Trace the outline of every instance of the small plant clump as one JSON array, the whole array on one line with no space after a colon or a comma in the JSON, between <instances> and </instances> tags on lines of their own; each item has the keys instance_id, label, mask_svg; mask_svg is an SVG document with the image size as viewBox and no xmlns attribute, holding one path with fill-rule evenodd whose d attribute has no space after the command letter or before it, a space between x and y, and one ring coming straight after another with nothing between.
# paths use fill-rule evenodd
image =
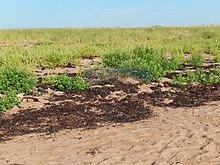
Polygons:
<instances>
[{"instance_id":1,"label":"small plant clump","mask_svg":"<svg viewBox=\"0 0 220 165\"><path fill-rule=\"evenodd\" d=\"M201 68L197 69L194 73L193 71L189 71L184 74L179 74L173 77L173 80L172 85L175 86L180 86L187 83L199 82L200 83L216 83L220 82L220 67L218 66L215 67L208 70L209 69L205 69Z\"/></svg>"},{"instance_id":2,"label":"small plant clump","mask_svg":"<svg viewBox=\"0 0 220 165\"><path fill-rule=\"evenodd\" d=\"M205 59L203 55L199 54L192 54L190 58L188 59L187 64L190 66L201 66L205 61Z\"/></svg>"},{"instance_id":3,"label":"small plant clump","mask_svg":"<svg viewBox=\"0 0 220 165\"><path fill-rule=\"evenodd\" d=\"M220 62L220 54L216 54L218 55L215 55L213 59L209 60L211 61L209 62L218 63Z\"/></svg>"},{"instance_id":4,"label":"small plant clump","mask_svg":"<svg viewBox=\"0 0 220 165\"><path fill-rule=\"evenodd\" d=\"M14 91L10 91L12 92L7 92L6 95L0 98L0 111L4 111L3 112L8 110L14 107L14 105L18 105L20 102Z\"/></svg>"},{"instance_id":5,"label":"small plant clump","mask_svg":"<svg viewBox=\"0 0 220 165\"><path fill-rule=\"evenodd\" d=\"M76 76L77 77L68 77L68 75L67 74L64 74L60 75L56 75L48 76L43 79L43 84L50 84L54 87L58 89L76 90L84 90L88 88L89 86L90 85L86 82L80 77Z\"/></svg>"},{"instance_id":6,"label":"small plant clump","mask_svg":"<svg viewBox=\"0 0 220 165\"><path fill-rule=\"evenodd\" d=\"M141 70L145 70L149 71L152 80L156 80L160 78L165 76L169 72L178 68L184 63L184 59L182 58L183 54L176 54L171 57L171 59L169 59L163 54L165 54L163 50L164 49L155 49L143 46L141 46L134 49L130 52L119 52L121 51L110 53L105 55L103 62L105 65L110 67L117 68L135 68Z\"/></svg>"},{"instance_id":7,"label":"small plant clump","mask_svg":"<svg viewBox=\"0 0 220 165\"><path fill-rule=\"evenodd\" d=\"M18 105L19 103L19 101L16 95L16 94L20 93L24 93L29 92L32 88L36 86L37 82L37 78L33 75L24 70L18 70L14 68L1 68L0 71L0 92L2 95L2 97L0 99L0 111L5 111L12 108L14 105Z\"/></svg>"},{"instance_id":8,"label":"small plant clump","mask_svg":"<svg viewBox=\"0 0 220 165\"><path fill-rule=\"evenodd\" d=\"M18 70L14 68L2 68L4 69L0 69L0 93L3 93L9 91L14 91L17 93L24 93L28 92L34 87L37 85L37 80L36 76L33 75L29 73L25 70Z\"/></svg>"}]
</instances>

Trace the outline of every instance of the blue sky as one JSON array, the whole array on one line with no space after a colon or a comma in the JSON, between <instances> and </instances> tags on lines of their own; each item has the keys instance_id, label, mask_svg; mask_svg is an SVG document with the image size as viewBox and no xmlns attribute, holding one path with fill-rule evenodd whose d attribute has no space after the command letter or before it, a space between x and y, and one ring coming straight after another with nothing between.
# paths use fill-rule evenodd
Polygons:
<instances>
[{"instance_id":1,"label":"blue sky","mask_svg":"<svg viewBox=\"0 0 220 165\"><path fill-rule=\"evenodd\" d=\"M220 0L0 0L0 28L22 28L65 27L103 27L136 26L151 26L155 25L172 26L212 24L220 24Z\"/></svg>"}]
</instances>

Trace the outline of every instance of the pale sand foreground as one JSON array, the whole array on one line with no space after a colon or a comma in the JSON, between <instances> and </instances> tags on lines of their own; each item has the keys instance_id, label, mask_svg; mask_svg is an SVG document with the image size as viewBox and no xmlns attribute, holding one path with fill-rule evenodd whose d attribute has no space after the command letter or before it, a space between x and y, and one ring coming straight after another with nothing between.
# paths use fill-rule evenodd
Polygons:
<instances>
[{"instance_id":1,"label":"pale sand foreground","mask_svg":"<svg viewBox=\"0 0 220 165\"><path fill-rule=\"evenodd\" d=\"M97 129L83 131L78 129L63 131L59 133L51 135L27 135L14 138L14 140L0 144L0 165L10 164L39 165L55 165L100 164L106 165L113 164L122 164L127 165L131 164L156 165L176 164L197 165L220 165L220 102L213 102L205 106L194 108L155 108L154 112L157 116L150 119L138 122L115 126L102 127Z\"/></svg>"}]
</instances>

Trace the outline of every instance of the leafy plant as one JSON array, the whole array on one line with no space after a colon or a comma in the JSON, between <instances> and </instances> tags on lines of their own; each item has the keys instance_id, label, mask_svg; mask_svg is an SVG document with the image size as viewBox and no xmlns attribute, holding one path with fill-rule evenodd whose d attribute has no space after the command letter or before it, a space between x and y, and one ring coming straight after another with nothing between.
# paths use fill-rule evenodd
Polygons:
<instances>
[{"instance_id":1,"label":"leafy plant","mask_svg":"<svg viewBox=\"0 0 220 165\"><path fill-rule=\"evenodd\" d=\"M187 64L190 66L201 66L205 61L205 59L203 55L199 54L192 54L190 58L188 59Z\"/></svg>"},{"instance_id":2,"label":"leafy plant","mask_svg":"<svg viewBox=\"0 0 220 165\"><path fill-rule=\"evenodd\" d=\"M131 51L132 52L116 52L110 53L105 55L103 62L106 66L108 66L116 68L135 68L141 70L146 70L150 73L151 77L152 80L156 80L164 76L172 70L173 70L181 66L182 61L181 60L183 59L177 59L181 56L173 56L172 59L168 59L164 54L165 54L163 49L155 49L148 47L143 46L139 46Z\"/></svg>"},{"instance_id":3,"label":"leafy plant","mask_svg":"<svg viewBox=\"0 0 220 165\"><path fill-rule=\"evenodd\" d=\"M51 74L53 75L48 75L43 78L42 81L43 84L53 84L55 81L58 75L56 74Z\"/></svg>"},{"instance_id":4,"label":"leafy plant","mask_svg":"<svg viewBox=\"0 0 220 165\"><path fill-rule=\"evenodd\" d=\"M37 80L36 76L33 75L24 70L18 70L14 68L4 68L0 69L0 93L4 93L8 91L13 91L17 93L24 93L28 92L37 84Z\"/></svg>"},{"instance_id":5,"label":"leafy plant","mask_svg":"<svg viewBox=\"0 0 220 165\"><path fill-rule=\"evenodd\" d=\"M81 57L88 57L96 55L101 55L97 52L101 52L101 51L97 46L89 45L84 45L80 47L79 46L78 51Z\"/></svg>"},{"instance_id":6,"label":"leafy plant","mask_svg":"<svg viewBox=\"0 0 220 165\"><path fill-rule=\"evenodd\" d=\"M60 89L75 90L73 89L80 90L84 90L88 88L89 86L90 85L86 82L80 77L69 77L65 74L60 75L51 76L44 78L43 83L46 84L50 84L56 88Z\"/></svg>"},{"instance_id":7,"label":"leafy plant","mask_svg":"<svg viewBox=\"0 0 220 165\"><path fill-rule=\"evenodd\" d=\"M213 59L209 61L212 62L216 63L220 62L220 54L216 54L218 55L215 55Z\"/></svg>"},{"instance_id":8,"label":"leafy plant","mask_svg":"<svg viewBox=\"0 0 220 165\"><path fill-rule=\"evenodd\" d=\"M124 61L126 61L130 59L131 57L129 53L127 52L126 52L117 51L113 52L105 54L105 56L103 60L103 63L107 66L114 67L118 67L122 65Z\"/></svg>"},{"instance_id":9,"label":"leafy plant","mask_svg":"<svg viewBox=\"0 0 220 165\"><path fill-rule=\"evenodd\" d=\"M181 67L181 66L185 61L183 52L181 52L175 51L177 52L173 52L170 62L170 66L172 70L176 69Z\"/></svg>"},{"instance_id":10,"label":"leafy plant","mask_svg":"<svg viewBox=\"0 0 220 165\"><path fill-rule=\"evenodd\" d=\"M205 31L201 33L202 38L205 39L210 39L216 37L216 33L209 31Z\"/></svg>"},{"instance_id":11,"label":"leafy plant","mask_svg":"<svg viewBox=\"0 0 220 165\"><path fill-rule=\"evenodd\" d=\"M201 83L216 83L220 82L220 67L218 66L215 67L210 69L205 69L207 70L200 68L195 71L196 72L190 71L189 71L184 74L179 74L173 77L173 80L171 84L175 86L177 85L180 86L186 83L200 82Z\"/></svg>"},{"instance_id":12,"label":"leafy plant","mask_svg":"<svg viewBox=\"0 0 220 165\"><path fill-rule=\"evenodd\" d=\"M6 111L14 107L14 106L19 104L20 103L18 97L16 96L16 92L12 91L8 92L7 91L6 95L1 98L0 99L0 111Z\"/></svg>"},{"instance_id":13,"label":"leafy plant","mask_svg":"<svg viewBox=\"0 0 220 165\"><path fill-rule=\"evenodd\" d=\"M53 53L48 55L45 60L45 67L52 68L60 65L62 61L62 56L57 52L58 53L54 52Z\"/></svg>"}]
</instances>

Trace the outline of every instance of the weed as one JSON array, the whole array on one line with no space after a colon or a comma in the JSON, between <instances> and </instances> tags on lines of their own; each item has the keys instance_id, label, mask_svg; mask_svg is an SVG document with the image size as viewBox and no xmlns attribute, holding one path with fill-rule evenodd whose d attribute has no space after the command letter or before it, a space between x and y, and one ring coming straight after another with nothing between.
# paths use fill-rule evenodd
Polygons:
<instances>
[{"instance_id":1,"label":"weed","mask_svg":"<svg viewBox=\"0 0 220 165\"><path fill-rule=\"evenodd\" d=\"M216 54L218 55L215 55L213 59L209 60L211 61L209 62L218 63L220 62L220 54Z\"/></svg>"},{"instance_id":2,"label":"weed","mask_svg":"<svg viewBox=\"0 0 220 165\"><path fill-rule=\"evenodd\" d=\"M105 28L83 29L32 29L20 30L0 30L0 66L16 66L16 68L35 69L36 66L41 66L51 68L58 66L64 66L69 63L76 64L78 59L81 57L96 56L103 56L116 50L120 50L120 52L129 52L125 54L130 54L133 49L139 45L147 46L150 49L145 49L145 54L152 54L152 50L155 55L155 50L159 50L163 49L164 53L174 50L174 49L179 50L186 54L203 53L214 55L219 51L220 46L219 44L220 30L219 26L199 27L179 27L177 28L163 27L138 28ZM138 49L131 54L144 54L141 49ZM137 62L132 61L130 65L135 65ZM143 62L142 56L138 55L141 60ZM119 62L119 59L114 62ZM122 56L124 54L118 53Z\"/></svg>"},{"instance_id":3,"label":"weed","mask_svg":"<svg viewBox=\"0 0 220 165\"><path fill-rule=\"evenodd\" d=\"M200 82L201 83L216 83L220 82L220 67L218 66L215 67L210 69L204 69L200 68L195 71L196 72L190 71L189 71L184 74L179 74L173 77L173 82L171 84L174 86L180 86L186 83Z\"/></svg>"},{"instance_id":4,"label":"weed","mask_svg":"<svg viewBox=\"0 0 220 165\"><path fill-rule=\"evenodd\" d=\"M173 59L169 59L163 54L165 54L163 49L155 49L143 46L139 46L131 51L132 52L115 52L107 54L104 57L103 63L107 66L108 66L116 68L135 68L141 70L146 70L150 73L151 77L152 80L156 80L164 76L172 70L179 68L182 62L182 58L179 57L182 55L175 55L171 58Z\"/></svg>"},{"instance_id":5,"label":"weed","mask_svg":"<svg viewBox=\"0 0 220 165\"><path fill-rule=\"evenodd\" d=\"M116 51L111 53L105 54L104 60L103 58L103 63L107 66L114 67L118 67L122 65L124 61L126 61L130 59L131 58L130 54L126 52Z\"/></svg>"},{"instance_id":6,"label":"weed","mask_svg":"<svg viewBox=\"0 0 220 165\"><path fill-rule=\"evenodd\" d=\"M18 97L16 96L16 92L12 91L8 92L7 91L6 95L1 98L0 99L0 111L6 111L14 107L14 106L19 104L20 103Z\"/></svg>"},{"instance_id":7,"label":"weed","mask_svg":"<svg viewBox=\"0 0 220 165\"><path fill-rule=\"evenodd\" d=\"M187 64L190 66L201 66L205 61L205 59L203 55L199 54L192 54L190 58L188 59Z\"/></svg>"},{"instance_id":8,"label":"weed","mask_svg":"<svg viewBox=\"0 0 220 165\"><path fill-rule=\"evenodd\" d=\"M75 90L84 90L88 88L89 86L89 84L82 79L83 78L76 76L78 77L69 77L65 74L61 74L63 75L57 75L51 76L44 78L43 83L46 84L50 84L56 88L60 89Z\"/></svg>"},{"instance_id":9,"label":"weed","mask_svg":"<svg viewBox=\"0 0 220 165\"><path fill-rule=\"evenodd\" d=\"M36 86L37 82L37 80L36 76L33 75L24 70L18 70L14 68L1 68L0 71L0 92L3 93L7 92L8 91L14 91L17 93L24 93L29 92L32 88Z\"/></svg>"},{"instance_id":10,"label":"weed","mask_svg":"<svg viewBox=\"0 0 220 165\"><path fill-rule=\"evenodd\" d=\"M209 31L205 31L201 33L202 38L205 39L210 39L216 37L216 33Z\"/></svg>"},{"instance_id":11,"label":"weed","mask_svg":"<svg viewBox=\"0 0 220 165\"><path fill-rule=\"evenodd\" d=\"M55 81L58 75L56 74L51 74L53 75L48 75L43 78L42 81L43 84L53 84Z\"/></svg>"}]
</instances>

